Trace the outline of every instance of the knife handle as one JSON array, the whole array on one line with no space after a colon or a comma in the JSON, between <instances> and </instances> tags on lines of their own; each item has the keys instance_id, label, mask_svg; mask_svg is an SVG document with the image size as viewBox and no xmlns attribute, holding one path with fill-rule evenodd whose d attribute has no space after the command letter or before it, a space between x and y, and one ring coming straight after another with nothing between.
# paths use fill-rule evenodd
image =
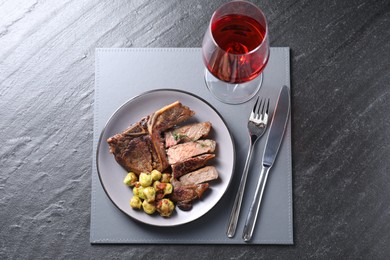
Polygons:
<instances>
[{"instance_id":1,"label":"knife handle","mask_svg":"<svg viewBox=\"0 0 390 260\"><path fill-rule=\"evenodd\" d=\"M263 166L262 167L259 180L260 181L258 181L254 197L249 210L244 227L243 232L242 239L243 237L244 241L249 241L252 237L261 203L268 175L269 169L271 168Z\"/></svg>"}]
</instances>

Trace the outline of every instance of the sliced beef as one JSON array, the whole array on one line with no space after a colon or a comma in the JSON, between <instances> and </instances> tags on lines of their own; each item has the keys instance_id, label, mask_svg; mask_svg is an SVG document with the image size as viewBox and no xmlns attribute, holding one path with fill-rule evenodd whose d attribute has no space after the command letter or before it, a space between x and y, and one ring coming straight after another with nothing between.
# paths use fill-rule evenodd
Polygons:
<instances>
[{"instance_id":1,"label":"sliced beef","mask_svg":"<svg viewBox=\"0 0 390 260\"><path fill-rule=\"evenodd\" d=\"M168 148L175 145L179 143L193 141L195 141L201 138L205 138L209 134L211 127L211 123L209 122L201 122L183 126L167 132L165 134L165 144L166 148Z\"/></svg>"},{"instance_id":2,"label":"sliced beef","mask_svg":"<svg viewBox=\"0 0 390 260\"><path fill-rule=\"evenodd\" d=\"M171 165L176 163L181 162L189 158L199 155L207 153L212 153L214 152L216 147L216 143L214 140L210 140L206 139L207 140L200 140L193 142L189 142L181 144L171 147L167 150L168 160Z\"/></svg>"},{"instance_id":3,"label":"sliced beef","mask_svg":"<svg viewBox=\"0 0 390 260\"><path fill-rule=\"evenodd\" d=\"M186 174L202 167L206 165L207 162L211 159L215 157L215 154L204 154L198 156L189 158L181 162L179 162L171 166L172 168L172 172L173 176L177 179L185 174Z\"/></svg>"},{"instance_id":4,"label":"sliced beef","mask_svg":"<svg viewBox=\"0 0 390 260\"><path fill-rule=\"evenodd\" d=\"M198 184L207 182L213 180L218 179L218 173L215 167L213 166L207 166L187 174L183 176L179 179L182 185Z\"/></svg>"},{"instance_id":5,"label":"sliced beef","mask_svg":"<svg viewBox=\"0 0 390 260\"><path fill-rule=\"evenodd\" d=\"M148 130L150 134L154 132L161 132L173 127L178 124L187 120L195 114L195 112L191 110L186 106L183 105L178 101L166 106L155 112L151 115L148 124Z\"/></svg>"},{"instance_id":6,"label":"sliced beef","mask_svg":"<svg viewBox=\"0 0 390 260\"><path fill-rule=\"evenodd\" d=\"M193 201L201 198L204 192L208 189L209 185L208 183L201 183L203 184L190 185L186 185L178 187L175 187L171 196L171 200L176 203L179 208L183 210L191 210Z\"/></svg>"}]
</instances>

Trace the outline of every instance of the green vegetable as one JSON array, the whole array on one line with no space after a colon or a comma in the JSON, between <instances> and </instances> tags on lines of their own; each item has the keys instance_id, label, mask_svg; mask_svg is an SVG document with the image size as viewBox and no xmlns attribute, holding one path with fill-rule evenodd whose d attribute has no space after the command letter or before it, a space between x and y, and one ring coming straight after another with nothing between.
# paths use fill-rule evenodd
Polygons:
<instances>
[{"instance_id":1,"label":"green vegetable","mask_svg":"<svg viewBox=\"0 0 390 260\"><path fill-rule=\"evenodd\" d=\"M152 179L153 181L157 181L161 179L162 175L160 171L156 170L153 170L151 173Z\"/></svg>"},{"instance_id":2,"label":"green vegetable","mask_svg":"<svg viewBox=\"0 0 390 260\"><path fill-rule=\"evenodd\" d=\"M149 214L153 214L156 210L156 206L151 203L150 203L146 200L144 200L142 204L143 209L145 213Z\"/></svg>"},{"instance_id":3,"label":"green vegetable","mask_svg":"<svg viewBox=\"0 0 390 260\"><path fill-rule=\"evenodd\" d=\"M140 209L142 204L142 203L141 199L137 196L133 196L131 200L130 201L130 206L135 209Z\"/></svg>"},{"instance_id":4,"label":"green vegetable","mask_svg":"<svg viewBox=\"0 0 390 260\"><path fill-rule=\"evenodd\" d=\"M171 194L173 190L173 188L172 184L168 183L166 183L166 185L164 189L164 195Z\"/></svg>"},{"instance_id":5,"label":"green vegetable","mask_svg":"<svg viewBox=\"0 0 390 260\"><path fill-rule=\"evenodd\" d=\"M146 173L140 173L139 178L139 183L144 187L152 186L151 185L153 180L151 175Z\"/></svg>"},{"instance_id":6,"label":"green vegetable","mask_svg":"<svg viewBox=\"0 0 390 260\"><path fill-rule=\"evenodd\" d=\"M123 181L124 184L128 186L134 186L138 180L138 178L135 173L131 172L129 172L126 176Z\"/></svg>"},{"instance_id":7,"label":"green vegetable","mask_svg":"<svg viewBox=\"0 0 390 260\"><path fill-rule=\"evenodd\" d=\"M156 194L156 192L154 188L152 187L147 187L143 189L143 193L146 201L152 203L150 202L154 202Z\"/></svg>"},{"instance_id":8,"label":"green vegetable","mask_svg":"<svg viewBox=\"0 0 390 260\"><path fill-rule=\"evenodd\" d=\"M153 187L156 191L156 192L160 190L163 190L165 186L165 183L161 183L160 181L156 181L153 183ZM162 184L164 184L163 188L162 185Z\"/></svg>"},{"instance_id":9,"label":"green vegetable","mask_svg":"<svg viewBox=\"0 0 390 260\"><path fill-rule=\"evenodd\" d=\"M175 208L175 206L172 201L166 198L160 200L157 205L157 210L161 216L166 217L170 217L173 212Z\"/></svg>"},{"instance_id":10,"label":"green vegetable","mask_svg":"<svg viewBox=\"0 0 390 260\"><path fill-rule=\"evenodd\" d=\"M138 197L143 200L145 199L145 196L143 192L144 187L140 186L139 187L135 186L133 189L133 195Z\"/></svg>"}]
</instances>

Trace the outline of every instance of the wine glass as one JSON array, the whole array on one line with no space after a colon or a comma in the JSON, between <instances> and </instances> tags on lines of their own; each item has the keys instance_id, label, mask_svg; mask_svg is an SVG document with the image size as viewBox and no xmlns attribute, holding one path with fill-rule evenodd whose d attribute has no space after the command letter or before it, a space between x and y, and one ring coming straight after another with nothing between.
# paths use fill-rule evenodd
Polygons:
<instances>
[{"instance_id":1,"label":"wine glass","mask_svg":"<svg viewBox=\"0 0 390 260\"><path fill-rule=\"evenodd\" d=\"M257 93L261 86L263 77L262 72L268 61L269 55L268 27L266 18L262 11L255 5L249 2L240 0L226 3L219 7L214 13L211 18L209 26L204 36L202 46L202 54L204 63L206 67L205 72L205 81L208 88L217 99L225 103L232 104L238 104L243 103L249 100Z\"/></svg>"}]
</instances>

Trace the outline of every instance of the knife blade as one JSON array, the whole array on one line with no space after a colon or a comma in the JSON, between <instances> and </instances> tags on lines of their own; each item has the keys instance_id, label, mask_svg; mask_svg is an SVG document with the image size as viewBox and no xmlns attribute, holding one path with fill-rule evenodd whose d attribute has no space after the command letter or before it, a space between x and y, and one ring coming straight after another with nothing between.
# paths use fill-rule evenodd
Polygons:
<instances>
[{"instance_id":1,"label":"knife blade","mask_svg":"<svg viewBox=\"0 0 390 260\"><path fill-rule=\"evenodd\" d=\"M273 165L277 157L278 152L283 139L290 113L290 95L288 86L283 86L280 91L278 99L271 123L271 124L264 151L262 161L262 167L258 183L256 189L255 194L248 213L244 227L242 238L246 241L251 240L256 223L257 218L261 203L262 198L268 175L270 169Z\"/></svg>"}]
</instances>

